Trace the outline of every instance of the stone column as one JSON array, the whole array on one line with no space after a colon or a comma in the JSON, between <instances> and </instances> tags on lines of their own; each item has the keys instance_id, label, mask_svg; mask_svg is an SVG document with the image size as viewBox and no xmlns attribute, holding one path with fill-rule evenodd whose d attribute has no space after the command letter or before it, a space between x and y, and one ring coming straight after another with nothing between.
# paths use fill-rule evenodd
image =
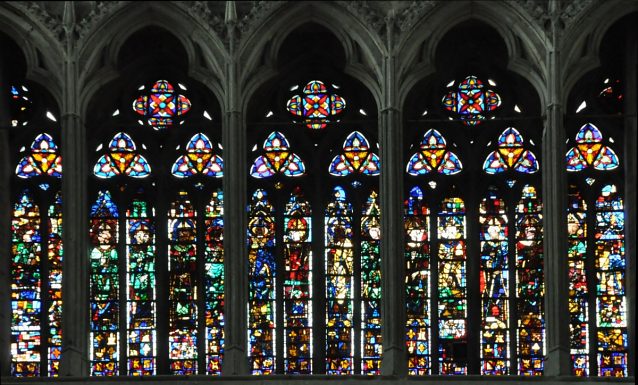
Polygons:
<instances>
[{"instance_id":1,"label":"stone column","mask_svg":"<svg viewBox=\"0 0 638 385\"><path fill-rule=\"evenodd\" d=\"M388 48L390 52L383 60L382 106L379 115L379 138L381 166L380 185L380 221L382 236L380 246L382 289L382 343L383 353L381 367L381 375L407 377L407 361L405 344L404 269L403 193L402 151L403 146L402 125L402 114L398 105L396 57L392 51L392 33L394 26L394 18L391 14L386 20L388 33Z\"/></svg>"},{"instance_id":2,"label":"stone column","mask_svg":"<svg viewBox=\"0 0 638 385\"><path fill-rule=\"evenodd\" d=\"M638 62L638 43L635 26L628 26L626 37L625 61L624 66L625 71L624 76L625 86L624 113L625 117L624 122L625 139L624 144L624 156L621 163L624 159L625 169L625 250L627 261L626 287L628 310L627 318L629 351L628 360L628 376L635 376L635 344L636 300L635 296L636 290L636 191L635 185L637 170L636 154L638 150L636 143L638 139L637 130L637 91L638 85L636 69Z\"/></svg>"},{"instance_id":3,"label":"stone column","mask_svg":"<svg viewBox=\"0 0 638 385\"><path fill-rule=\"evenodd\" d=\"M63 245L64 249L62 295L63 305L62 321L63 325L62 353L60 367L60 376L89 376L88 350L89 322L88 285L88 232L87 181L86 130L80 114L78 99L79 79L73 30L75 20L72 2L64 2L64 26L66 33L66 56L64 62L63 104L61 110L61 150L63 162L62 192L63 210Z\"/></svg>"},{"instance_id":4,"label":"stone column","mask_svg":"<svg viewBox=\"0 0 638 385\"><path fill-rule=\"evenodd\" d=\"M228 27L231 52L225 69L226 73L224 115L222 126L222 140L224 151L225 166L223 179L224 199L224 220L225 314L225 343L222 370L222 375L247 375L249 371L246 351L247 341L247 314L248 292L247 269L248 261L246 241L246 169L245 165L246 151L246 129L241 111L241 93L239 89L237 60L234 53L234 36L236 21L235 3L228 1L226 9L226 20Z\"/></svg>"},{"instance_id":5,"label":"stone column","mask_svg":"<svg viewBox=\"0 0 638 385\"><path fill-rule=\"evenodd\" d=\"M0 189L3 193L0 196L0 240L1 259L0 268L0 376L10 376L10 370L11 354L10 350L12 309L11 311L10 279L11 281L10 271L11 257L10 259L11 238L11 190L10 185L12 173L10 161L9 131L11 126L9 111L9 93L8 84L4 83L5 76L4 71L6 67L4 63L0 60Z\"/></svg>"},{"instance_id":6,"label":"stone column","mask_svg":"<svg viewBox=\"0 0 638 385\"><path fill-rule=\"evenodd\" d=\"M562 72L560 57L560 48L559 5L557 1L552 1L549 6L552 17L550 34L551 38L547 50L548 83L547 87L548 93L545 124L542 141L542 185L544 236L545 300L546 352L545 375L551 376L570 375L569 321L568 300L567 227L566 213L567 203L566 169L565 160L565 144L566 134L564 126Z\"/></svg>"}]
</instances>

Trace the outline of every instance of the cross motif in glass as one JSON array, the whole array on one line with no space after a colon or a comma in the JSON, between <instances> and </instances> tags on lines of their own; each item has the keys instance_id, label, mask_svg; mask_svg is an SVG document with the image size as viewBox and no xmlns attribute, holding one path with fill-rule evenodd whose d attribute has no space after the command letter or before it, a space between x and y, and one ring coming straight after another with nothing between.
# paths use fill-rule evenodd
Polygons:
<instances>
[{"instance_id":1,"label":"cross motif in glass","mask_svg":"<svg viewBox=\"0 0 638 385\"><path fill-rule=\"evenodd\" d=\"M148 118L148 124L157 130L165 129L174 123L174 118L185 114L190 110L191 106L190 100L182 95L176 95L173 87L167 80L158 80L153 86L149 94L139 96L133 103L133 110L139 114Z\"/></svg>"},{"instance_id":2,"label":"cross motif in glass","mask_svg":"<svg viewBox=\"0 0 638 385\"><path fill-rule=\"evenodd\" d=\"M291 114L305 118L306 126L311 129L322 129L326 127L330 117L339 114L345 109L346 103L344 99L340 96L335 94L329 94L324 83L318 80L312 80L303 89L304 96L295 95L287 102L287 109Z\"/></svg>"},{"instance_id":3,"label":"cross motif in glass","mask_svg":"<svg viewBox=\"0 0 638 385\"><path fill-rule=\"evenodd\" d=\"M475 76L467 76L459 85L457 91L451 91L443 97L442 102L444 107L449 111L456 113L465 125L479 125L481 121L486 119L485 113L497 109L501 104L501 100L499 95L495 92L491 90L484 90L484 84Z\"/></svg>"}]
</instances>

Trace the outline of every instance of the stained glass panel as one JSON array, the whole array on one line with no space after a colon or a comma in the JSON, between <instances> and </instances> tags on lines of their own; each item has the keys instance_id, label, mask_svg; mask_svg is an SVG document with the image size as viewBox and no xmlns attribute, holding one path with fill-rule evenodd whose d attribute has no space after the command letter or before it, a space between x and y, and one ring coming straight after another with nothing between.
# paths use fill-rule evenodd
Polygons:
<instances>
[{"instance_id":1,"label":"stained glass panel","mask_svg":"<svg viewBox=\"0 0 638 385\"><path fill-rule=\"evenodd\" d=\"M62 278L63 270L62 266L63 258L63 251L62 234L63 230L62 207L62 200L61 193L57 193L54 202L49 206L48 215L48 287L47 293L48 319L47 347L48 361L48 372L49 376L57 376L59 372L59 367L62 349Z\"/></svg>"},{"instance_id":2,"label":"stained glass panel","mask_svg":"<svg viewBox=\"0 0 638 385\"><path fill-rule=\"evenodd\" d=\"M463 167L461 162L457 155L447 149L447 144L443 136L436 130L430 128L425 134L420 144L420 151L412 155L407 165L406 172L411 175L423 175L434 172L446 175L453 175L461 172Z\"/></svg>"},{"instance_id":3,"label":"stained glass panel","mask_svg":"<svg viewBox=\"0 0 638 385\"><path fill-rule=\"evenodd\" d=\"M380 174L380 160L377 154L372 152L368 141L362 133L354 130L345 140L343 146L343 153L334 157L329 167L329 174L336 176L344 176L355 173L359 173L365 175L375 176Z\"/></svg>"},{"instance_id":4,"label":"stained glass panel","mask_svg":"<svg viewBox=\"0 0 638 385\"><path fill-rule=\"evenodd\" d=\"M519 375L542 375L544 370L545 348L544 297L544 276L543 269L544 263L543 246L542 203L535 187L526 184L522 190L522 196L516 208L516 284L517 310L518 367Z\"/></svg>"},{"instance_id":5,"label":"stained glass panel","mask_svg":"<svg viewBox=\"0 0 638 385\"><path fill-rule=\"evenodd\" d=\"M340 114L345 109L346 105L345 99L335 93L328 93L327 88L323 82L318 80L312 80L303 88L303 96L295 95L287 102L287 108L290 113L296 116L304 118L304 121L309 129L324 129L330 121L330 117Z\"/></svg>"},{"instance_id":6,"label":"stained glass panel","mask_svg":"<svg viewBox=\"0 0 638 385\"><path fill-rule=\"evenodd\" d=\"M211 194L211 199L206 207L205 218L205 229L206 227L204 258L205 267L204 284L206 339L206 374L221 375L221 368L224 346L224 263L223 234L224 223L223 214L223 191L219 189Z\"/></svg>"},{"instance_id":7,"label":"stained glass panel","mask_svg":"<svg viewBox=\"0 0 638 385\"><path fill-rule=\"evenodd\" d=\"M570 349L572 365L572 374L578 376L588 376L590 372L589 365L589 340L590 336L588 299L589 293L586 268L588 239L587 224L587 204L575 186L570 186L567 221L568 227L568 252L569 274L569 301L570 323Z\"/></svg>"},{"instance_id":8,"label":"stained glass panel","mask_svg":"<svg viewBox=\"0 0 638 385\"><path fill-rule=\"evenodd\" d=\"M296 188L291 195L285 209L284 220L284 234L283 238L284 246L285 275L283 285L284 315L284 372L291 374L312 374L312 329L313 325L312 312L312 251L311 247L312 239L312 214L310 206L303 196L301 189Z\"/></svg>"},{"instance_id":9,"label":"stained glass panel","mask_svg":"<svg viewBox=\"0 0 638 385\"><path fill-rule=\"evenodd\" d=\"M154 211L143 199L135 198L126 214L127 276L127 361L128 375L135 376L156 374L156 358L157 354L156 343L157 308L156 301L156 261L155 232L153 224Z\"/></svg>"},{"instance_id":10,"label":"stained glass panel","mask_svg":"<svg viewBox=\"0 0 638 385\"><path fill-rule=\"evenodd\" d=\"M153 84L148 94L139 96L133 103L133 110L139 114L148 118L148 124L157 130L165 129L169 126L173 125L175 118L182 116L188 112L191 107L191 103L189 99L183 95L176 94L172 84L165 80L159 80Z\"/></svg>"},{"instance_id":11,"label":"stained glass panel","mask_svg":"<svg viewBox=\"0 0 638 385\"><path fill-rule=\"evenodd\" d=\"M581 127L576 136L576 145L569 150L566 155L567 171L574 172L580 171L590 166L597 170L611 170L616 169L619 165L619 159L613 150L609 147L603 145L603 136L599 129L592 123L587 123Z\"/></svg>"},{"instance_id":12,"label":"stained glass panel","mask_svg":"<svg viewBox=\"0 0 638 385\"><path fill-rule=\"evenodd\" d=\"M111 178L118 175L124 175L136 178L143 178L148 176L151 172L150 166L145 158L136 152L136 145L130 136L121 132L114 136L109 145L109 151L100 157L94 167L94 175L101 179Z\"/></svg>"},{"instance_id":13,"label":"stained glass panel","mask_svg":"<svg viewBox=\"0 0 638 385\"><path fill-rule=\"evenodd\" d=\"M505 375L509 373L509 307L510 303L509 280L509 266L508 219L504 200L499 197L498 191L491 187L486 196L482 201L480 207L480 247L481 251L480 274L479 278L481 298L481 374L488 375Z\"/></svg>"},{"instance_id":14,"label":"stained glass panel","mask_svg":"<svg viewBox=\"0 0 638 385\"><path fill-rule=\"evenodd\" d=\"M597 358L598 362L598 376L627 377L628 340L627 335L627 318L625 280L626 263L624 233L624 205L623 200L615 185L605 185L595 203L596 214L594 234L596 242L594 254L596 274L596 324L598 328Z\"/></svg>"},{"instance_id":15,"label":"stained glass panel","mask_svg":"<svg viewBox=\"0 0 638 385\"><path fill-rule=\"evenodd\" d=\"M325 239L326 255L325 259L326 295L326 374L346 375L354 373L354 345L353 312L354 259L352 217L353 213L352 206L347 200L345 191L342 187L338 186L333 189L332 198L329 202L325 212Z\"/></svg>"},{"instance_id":16,"label":"stained glass panel","mask_svg":"<svg viewBox=\"0 0 638 385\"><path fill-rule=\"evenodd\" d=\"M514 127L509 127L502 133L498 139L498 148L489 154L483 165L483 170L489 174L497 174L511 169L521 173L531 174L539 171L539 164L533 152L524 148L524 142L520 133Z\"/></svg>"},{"instance_id":17,"label":"stained glass panel","mask_svg":"<svg viewBox=\"0 0 638 385\"><path fill-rule=\"evenodd\" d=\"M430 267L430 212L425 202L422 190L418 187L412 187L404 206L405 214L406 250L406 339L408 358L408 375L426 375L431 373L431 317L430 308L431 304L430 283L431 278Z\"/></svg>"},{"instance_id":18,"label":"stained glass panel","mask_svg":"<svg viewBox=\"0 0 638 385\"><path fill-rule=\"evenodd\" d=\"M275 226L273 209L264 190L258 189L253 195L249 210L248 244L249 248L249 298L248 343L249 361L252 374L256 375L273 373L275 369L276 333L275 323L276 297Z\"/></svg>"},{"instance_id":19,"label":"stained glass panel","mask_svg":"<svg viewBox=\"0 0 638 385\"><path fill-rule=\"evenodd\" d=\"M11 238L12 245L11 252L11 304L12 310L11 333L11 375L19 377L26 377L39 376L47 370L41 367L41 356L42 332L41 326L42 302L41 260L42 256L41 213L29 190L24 190L14 207L12 215Z\"/></svg>"},{"instance_id":20,"label":"stained glass panel","mask_svg":"<svg viewBox=\"0 0 638 385\"><path fill-rule=\"evenodd\" d=\"M466 222L464 201L459 198L448 198L443 201L438 217L438 236L439 242L438 259L438 281L439 353L439 374L467 374L467 325L466 240Z\"/></svg>"},{"instance_id":21,"label":"stained glass panel","mask_svg":"<svg viewBox=\"0 0 638 385\"><path fill-rule=\"evenodd\" d=\"M33 142L31 146L31 153L21 159L16 168L15 174L20 178L29 178L46 175L58 178L62 178L62 158L59 154L58 148L49 134L44 133L38 135Z\"/></svg>"},{"instance_id":22,"label":"stained glass panel","mask_svg":"<svg viewBox=\"0 0 638 385\"><path fill-rule=\"evenodd\" d=\"M304 175L305 171L305 165L299 156L290 151L290 146L285 136L281 132L274 131L268 137L263 144L264 155L257 157L253 163L250 171L250 175L259 179L269 177L279 173L289 177L296 177Z\"/></svg>"},{"instance_id":23,"label":"stained glass panel","mask_svg":"<svg viewBox=\"0 0 638 385\"><path fill-rule=\"evenodd\" d=\"M382 353L381 316L381 286L380 235L379 209L376 192L372 191L363 208L361 220L361 295L361 367L362 374L375 375L381 375L380 367Z\"/></svg>"},{"instance_id":24,"label":"stained glass panel","mask_svg":"<svg viewBox=\"0 0 638 385\"><path fill-rule=\"evenodd\" d=\"M479 125L481 121L486 119L485 114L498 108L501 104L501 98L497 93L491 90L484 90L483 82L475 76L469 76L459 83L457 90L448 92L443 98L442 102L445 109L455 113L458 117L466 125Z\"/></svg>"},{"instance_id":25,"label":"stained glass panel","mask_svg":"<svg viewBox=\"0 0 638 385\"><path fill-rule=\"evenodd\" d=\"M168 253L169 260L168 267L169 296L168 300L169 312L168 316L169 326L169 356L170 374L191 375L198 372L197 361L198 355L197 346L199 338L198 327L198 314L200 310L197 303L198 295L197 279L198 273L197 244L196 212L186 192L180 192L178 199L172 202L168 215L168 236L169 240Z\"/></svg>"},{"instance_id":26,"label":"stained glass panel","mask_svg":"<svg viewBox=\"0 0 638 385\"><path fill-rule=\"evenodd\" d=\"M117 250L119 226L118 219L119 213L109 191L99 191L97 200L91 209L90 218L90 237L92 248L90 254L90 289L89 296L91 312L90 331L90 347L91 375L98 376L111 376L119 374L119 340L120 336L119 321L119 290L120 286L118 264L118 254Z\"/></svg>"},{"instance_id":27,"label":"stained glass panel","mask_svg":"<svg viewBox=\"0 0 638 385\"><path fill-rule=\"evenodd\" d=\"M207 136L202 133L198 133L191 138L186 147L186 154L179 157L173 164L171 172L175 177L182 178L187 178L196 175L201 175L209 177L219 178L223 177L223 159L219 156L213 153L213 145Z\"/></svg>"}]
</instances>

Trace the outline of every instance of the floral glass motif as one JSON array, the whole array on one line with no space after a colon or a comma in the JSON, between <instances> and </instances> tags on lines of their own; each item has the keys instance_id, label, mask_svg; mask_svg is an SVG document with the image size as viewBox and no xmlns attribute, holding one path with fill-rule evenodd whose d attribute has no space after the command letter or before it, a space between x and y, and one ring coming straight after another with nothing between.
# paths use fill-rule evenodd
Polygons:
<instances>
[{"instance_id":1,"label":"floral glass motif","mask_svg":"<svg viewBox=\"0 0 638 385\"><path fill-rule=\"evenodd\" d=\"M133 103L133 110L139 114L148 118L148 124L158 131L174 124L174 118L184 115L190 110L191 106L190 100L184 96L176 94L172 85L167 80L158 80L152 87L149 94L139 96Z\"/></svg>"},{"instance_id":2,"label":"floral glass motif","mask_svg":"<svg viewBox=\"0 0 638 385\"><path fill-rule=\"evenodd\" d=\"M273 208L269 202L265 190L259 189L253 194L249 212L247 235L249 250L249 278L248 351L250 368L252 375L262 375L274 373L275 368L276 335L275 300L276 296L275 221Z\"/></svg>"},{"instance_id":3,"label":"floral glass motif","mask_svg":"<svg viewBox=\"0 0 638 385\"><path fill-rule=\"evenodd\" d=\"M109 152L101 156L94 167L94 173L97 177L105 179L120 175L124 175L137 178L143 178L148 176L151 172L150 166L145 158L141 155L136 153L136 146L130 136L122 132L114 136L109 145Z\"/></svg>"},{"instance_id":4,"label":"floral glass motif","mask_svg":"<svg viewBox=\"0 0 638 385\"><path fill-rule=\"evenodd\" d=\"M301 188L297 187L293 191L285 208L283 233L285 274L283 282L284 330L284 373L289 374L312 374L312 347L313 329L312 306L312 214L310 205L304 198Z\"/></svg>"},{"instance_id":5,"label":"floral glass motif","mask_svg":"<svg viewBox=\"0 0 638 385\"><path fill-rule=\"evenodd\" d=\"M341 113L345 109L346 103L344 99L340 96L335 94L329 94L324 83L318 80L312 80L303 89L304 96L295 95L288 101L287 106L288 111L293 115L303 117L307 127L311 129L322 129L326 127L330 116L334 116Z\"/></svg>"},{"instance_id":6,"label":"floral glass motif","mask_svg":"<svg viewBox=\"0 0 638 385\"><path fill-rule=\"evenodd\" d=\"M514 127L509 127L498 137L498 149L490 153L487 157L483 165L484 171L489 174L497 174L512 169L518 172L530 174L537 172L539 169L539 164L535 155L529 150L523 148L523 139L519 132Z\"/></svg>"},{"instance_id":7,"label":"floral glass motif","mask_svg":"<svg viewBox=\"0 0 638 385\"><path fill-rule=\"evenodd\" d=\"M21 159L16 168L16 175L23 179L46 175L58 178L62 178L62 158L58 152L58 148L49 134L44 133L38 135L33 142L31 146L31 153Z\"/></svg>"},{"instance_id":8,"label":"floral glass motif","mask_svg":"<svg viewBox=\"0 0 638 385\"><path fill-rule=\"evenodd\" d=\"M92 247L90 254L90 283L89 290L90 312L90 372L92 376L113 376L119 374L120 332L119 322L120 306L120 276L117 250L119 230L118 210L109 191L100 191L97 200L91 209L90 220L90 239Z\"/></svg>"},{"instance_id":9,"label":"floral glass motif","mask_svg":"<svg viewBox=\"0 0 638 385\"><path fill-rule=\"evenodd\" d=\"M254 161L250 171L250 175L258 179L270 177L277 173L281 173L286 176L291 177L296 177L304 175L305 171L305 165L299 156L291 152L289 143L285 136L280 132L274 131L267 138L264 143L263 147L265 154L258 157Z\"/></svg>"},{"instance_id":10,"label":"floral glass motif","mask_svg":"<svg viewBox=\"0 0 638 385\"><path fill-rule=\"evenodd\" d=\"M619 165L619 160L615 152L609 147L602 145L603 137L599 129L593 124L587 123L581 127L576 136L576 146L571 148L566 155L567 171L574 172L581 171L588 167L593 165L594 169L603 171L616 169Z\"/></svg>"},{"instance_id":11,"label":"floral glass motif","mask_svg":"<svg viewBox=\"0 0 638 385\"><path fill-rule=\"evenodd\" d=\"M416 186L410 190L409 195L404 204L405 217L406 261L405 277L406 313L406 342L408 357L408 375L427 375L431 373L431 304L430 285L431 281L430 262L431 255L430 250L430 211L427 207L422 189Z\"/></svg>"},{"instance_id":12,"label":"floral glass motif","mask_svg":"<svg viewBox=\"0 0 638 385\"><path fill-rule=\"evenodd\" d=\"M219 178L223 177L223 160L220 156L213 154L212 144L208 137L202 133L198 133L191 138L186 148L186 155L183 155L176 160L172 167L171 173L178 178L185 178L196 175L202 175L210 177Z\"/></svg>"},{"instance_id":13,"label":"floral glass motif","mask_svg":"<svg viewBox=\"0 0 638 385\"><path fill-rule=\"evenodd\" d=\"M336 176L346 176L355 172L365 175L376 176L380 174L380 160L377 154L372 152L368 141L362 133L354 130L345 140L343 146L343 154L334 157L329 167L329 174Z\"/></svg>"},{"instance_id":14,"label":"floral glass motif","mask_svg":"<svg viewBox=\"0 0 638 385\"><path fill-rule=\"evenodd\" d=\"M485 86L476 76L467 76L459 85L457 91L451 91L443 97L442 102L444 107L449 111L456 113L465 125L479 125L481 121L486 119L485 113L495 110L501 105L501 98L497 93L491 90L484 90Z\"/></svg>"},{"instance_id":15,"label":"floral glass motif","mask_svg":"<svg viewBox=\"0 0 638 385\"><path fill-rule=\"evenodd\" d=\"M448 150L446 142L442 135L436 129L430 129L425 134L420 145L421 150L413 155L408 162L406 172L411 175L424 175L431 172L435 172L446 175L453 175L462 171L463 167L461 162L456 154Z\"/></svg>"},{"instance_id":16,"label":"floral glass motif","mask_svg":"<svg viewBox=\"0 0 638 385\"><path fill-rule=\"evenodd\" d=\"M347 201L345 190L340 186L336 186L333 190L333 195L325 211L325 262L326 296L326 355L325 369L327 374L345 375L354 374L354 251L352 222L353 218L352 204Z\"/></svg>"}]
</instances>

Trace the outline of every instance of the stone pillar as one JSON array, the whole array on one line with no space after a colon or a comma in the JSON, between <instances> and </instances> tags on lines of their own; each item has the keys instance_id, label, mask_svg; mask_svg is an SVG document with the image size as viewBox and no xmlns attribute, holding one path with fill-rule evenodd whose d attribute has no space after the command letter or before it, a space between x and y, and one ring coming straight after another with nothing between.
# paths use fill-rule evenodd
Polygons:
<instances>
[{"instance_id":1,"label":"stone pillar","mask_svg":"<svg viewBox=\"0 0 638 385\"><path fill-rule=\"evenodd\" d=\"M627 318L629 350L628 361L628 376L635 376L635 351L636 341L635 337L636 307L636 213L636 191L635 184L637 173L637 165L636 154L638 150L636 143L638 139L637 130L637 91L638 85L636 69L638 65L638 40L636 36L636 26L627 26L624 71L625 90L624 109L624 129L625 133L624 146L624 157L620 160L625 162L625 229L625 250L627 261L626 287L628 310Z\"/></svg>"},{"instance_id":2,"label":"stone pillar","mask_svg":"<svg viewBox=\"0 0 638 385\"><path fill-rule=\"evenodd\" d=\"M66 32L66 55L64 63L62 115L61 120L61 147L63 171L62 183L63 241L64 252L62 293L63 307L62 319L63 327L62 353L60 367L60 376L88 376L89 372L88 349L89 345L88 260L88 226L87 175L86 130L80 114L79 102L78 65L75 56L73 28L75 20L72 2L64 2L64 28Z\"/></svg>"},{"instance_id":3,"label":"stone pillar","mask_svg":"<svg viewBox=\"0 0 638 385\"><path fill-rule=\"evenodd\" d=\"M235 3L228 1L226 11L226 20L229 32L230 54L225 70L225 88L224 119L222 123L222 140L224 151L225 166L223 179L224 199L224 221L225 313L225 342L222 369L222 375L244 375L249 374L248 362L246 350L247 341L248 263L246 236L247 217L246 212L246 129L241 111L241 94L238 79L238 66L234 51L234 36L236 21Z\"/></svg>"},{"instance_id":4,"label":"stone pillar","mask_svg":"<svg viewBox=\"0 0 638 385\"><path fill-rule=\"evenodd\" d=\"M7 85L4 81L5 77L5 64L0 60L0 191L4 192L0 196L0 243L0 255L2 255L0 266L0 376L9 376L11 357L10 347L11 335L11 321L12 317L10 287L10 255L11 241L10 237L11 215L11 190L10 185L12 173L10 161L9 131L11 126L9 111L9 98L10 92Z\"/></svg>"},{"instance_id":5,"label":"stone pillar","mask_svg":"<svg viewBox=\"0 0 638 385\"><path fill-rule=\"evenodd\" d=\"M566 214L567 204L567 195L565 153L565 144L566 134L564 126L562 72L560 57L559 3L553 0L550 4L550 10L552 14L551 37L547 53L548 82L547 87L548 93L545 124L542 141L542 184L544 240L545 298L546 352L545 375L550 376L570 375L569 317L568 299L567 226Z\"/></svg>"},{"instance_id":6,"label":"stone pillar","mask_svg":"<svg viewBox=\"0 0 638 385\"><path fill-rule=\"evenodd\" d=\"M381 166L380 183L380 221L382 237L380 247L382 290L382 345L383 351L381 367L381 375L407 377L407 360L405 344L404 269L403 192L402 150L403 146L402 125L402 115L398 104L396 66L396 56L391 52L383 60L382 107L379 114L379 138ZM387 20L388 36L388 50L392 50L392 28L394 28L394 18L390 16Z\"/></svg>"}]
</instances>

